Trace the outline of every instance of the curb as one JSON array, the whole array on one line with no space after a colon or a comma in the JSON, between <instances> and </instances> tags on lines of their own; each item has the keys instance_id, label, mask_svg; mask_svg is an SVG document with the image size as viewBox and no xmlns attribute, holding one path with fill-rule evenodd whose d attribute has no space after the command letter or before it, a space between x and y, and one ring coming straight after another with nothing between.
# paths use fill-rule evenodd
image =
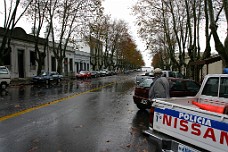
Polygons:
<instances>
[{"instance_id":1,"label":"curb","mask_svg":"<svg viewBox=\"0 0 228 152\"><path fill-rule=\"evenodd\" d=\"M24 85L28 85L33 84L31 80L33 79L31 78L13 78L15 79L11 79L10 87L11 86L15 86ZM73 79L69 77L68 77L64 77L63 76L62 81L68 81Z\"/></svg>"}]
</instances>

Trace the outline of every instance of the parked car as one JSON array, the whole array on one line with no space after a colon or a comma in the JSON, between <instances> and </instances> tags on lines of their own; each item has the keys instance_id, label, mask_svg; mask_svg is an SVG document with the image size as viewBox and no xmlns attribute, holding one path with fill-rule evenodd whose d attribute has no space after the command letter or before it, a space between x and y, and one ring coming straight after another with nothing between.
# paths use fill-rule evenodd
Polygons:
<instances>
[{"instance_id":1,"label":"parked car","mask_svg":"<svg viewBox=\"0 0 228 152\"><path fill-rule=\"evenodd\" d=\"M130 72L130 70L124 70L123 73L125 74L129 74Z\"/></svg>"},{"instance_id":2,"label":"parked car","mask_svg":"<svg viewBox=\"0 0 228 152\"><path fill-rule=\"evenodd\" d=\"M79 79L84 79L91 78L91 72L87 71L80 71L80 72L76 74L76 78Z\"/></svg>"},{"instance_id":3,"label":"parked car","mask_svg":"<svg viewBox=\"0 0 228 152\"><path fill-rule=\"evenodd\" d=\"M180 78L184 78L184 74L183 76L180 72L176 71L163 70L162 73L163 73L162 76L165 77L169 77Z\"/></svg>"},{"instance_id":4,"label":"parked car","mask_svg":"<svg viewBox=\"0 0 228 152\"><path fill-rule=\"evenodd\" d=\"M0 90L2 90L3 89L4 91L11 82L11 76L10 72L6 66L0 66Z\"/></svg>"},{"instance_id":5,"label":"parked car","mask_svg":"<svg viewBox=\"0 0 228 152\"><path fill-rule=\"evenodd\" d=\"M150 77L154 77L154 73L152 72L146 72L145 74L137 75L136 78L136 84L140 84L142 82L146 79Z\"/></svg>"},{"instance_id":6,"label":"parked car","mask_svg":"<svg viewBox=\"0 0 228 152\"><path fill-rule=\"evenodd\" d=\"M107 72L104 70L100 70L102 71L98 71L100 72L100 76L102 77L107 76Z\"/></svg>"},{"instance_id":7,"label":"parked car","mask_svg":"<svg viewBox=\"0 0 228 152\"><path fill-rule=\"evenodd\" d=\"M189 79L175 78L168 78L170 82L171 80L170 96L173 97L178 97L191 96L195 96L197 92L198 92L200 88L200 84L199 84L193 80ZM134 102L139 109L150 109L151 105L151 102L148 100L149 90L154 78L150 77L152 78L148 78L135 87L133 98Z\"/></svg>"},{"instance_id":8,"label":"parked car","mask_svg":"<svg viewBox=\"0 0 228 152\"><path fill-rule=\"evenodd\" d=\"M111 73L111 75L116 75L118 73L114 70L112 70Z\"/></svg>"},{"instance_id":9,"label":"parked car","mask_svg":"<svg viewBox=\"0 0 228 152\"><path fill-rule=\"evenodd\" d=\"M106 71L106 76L112 76L113 74L111 71L107 70Z\"/></svg>"},{"instance_id":10,"label":"parked car","mask_svg":"<svg viewBox=\"0 0 228 152\"><path fill-rule=\"evenodd\" d=\"M33 83L40 83L51 84L49 83L54 82L58 83L62 80L63 76L64 75L62 75L57 72L51 71L53 72L42 72L42 73L38 75L33 77L32 80Z\"/></svg>"},{"instance_id":11,"label":"parked car","mask_svg":"<svg viewBox=\"0 0 228 152\"><path fill-rule=\"evenodd\" d=\"M92 78L96 78L100 76L99 75L98 71L91 71L91 76Z\"/></svg>"}]
</instances>

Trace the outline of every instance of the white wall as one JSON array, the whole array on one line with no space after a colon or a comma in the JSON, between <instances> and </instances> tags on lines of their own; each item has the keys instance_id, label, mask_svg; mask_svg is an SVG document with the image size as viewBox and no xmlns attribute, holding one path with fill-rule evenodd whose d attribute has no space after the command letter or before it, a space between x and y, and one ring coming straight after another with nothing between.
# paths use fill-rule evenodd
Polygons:
<instances>
[{"instance_id":1,"label":"white wall","mask_svg":"<svg viewBox=\"0 0 228 152\"><path fill-rule=\"evenodd\" d=\"M208 65L208 74L222 74L223 72L223 67L222 60L221 60L217 62L215 62L213 63Z\"/></svg>"}]
</instances>

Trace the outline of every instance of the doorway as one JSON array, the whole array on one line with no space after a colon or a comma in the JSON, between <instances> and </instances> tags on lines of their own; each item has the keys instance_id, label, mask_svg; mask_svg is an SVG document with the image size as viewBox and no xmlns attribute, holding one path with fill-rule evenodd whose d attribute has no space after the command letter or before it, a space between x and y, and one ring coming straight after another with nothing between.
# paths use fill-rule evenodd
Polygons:
<instances>
[{"instance_id":1,"label":"doorway","mask_svg":"<svg viewBox=\"0 0 228 152\"><path fill-rule=\"evenodd\" d=\"M24 50L18 50L18 68L19 78L24 78L24 71L25 73L24 68Z\"/></svg>"}]
</instances>

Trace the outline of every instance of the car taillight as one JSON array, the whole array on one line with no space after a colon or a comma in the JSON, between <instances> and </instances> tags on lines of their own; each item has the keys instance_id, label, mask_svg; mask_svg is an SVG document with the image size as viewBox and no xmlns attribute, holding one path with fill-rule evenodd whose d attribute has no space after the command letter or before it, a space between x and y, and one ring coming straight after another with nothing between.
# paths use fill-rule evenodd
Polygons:
<instances>
[{"instance_id":1,"label":"car taillight","mask_svg":"<svg viewBox=\"0 0 228 152\"><path fill-rule=\"evenodd\" d=\"M149 121L151 127L153 127L153 123L154 113L154 107L151 106L150 110Z\"/></svg>"}]
</instances>

